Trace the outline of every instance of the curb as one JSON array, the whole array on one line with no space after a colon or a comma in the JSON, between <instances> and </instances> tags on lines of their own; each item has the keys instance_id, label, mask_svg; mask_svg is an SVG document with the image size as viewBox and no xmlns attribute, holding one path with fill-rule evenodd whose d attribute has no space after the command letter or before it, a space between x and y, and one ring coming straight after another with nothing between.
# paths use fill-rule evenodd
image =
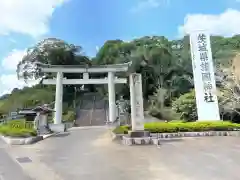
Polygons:
<instances>
[{"instance_id":1,"label":"curb","mask_svg":"<svg viewBox=\"0 0 240 180\"><path fill-rule=\"evenodd\" d=\"M122 139L122 144L130 146L135 145L155 145L159 146L160 144L161 139L154 138L150 137L147 137L133 138L125 136L123 136Z\"/></svg>"},{"instance_id":2,"label":"curb","mask_svg":"<svg viewBox=\"0 0 240 180\"><path fill-rule=\"evenodd\" d=\"M206 132L187 132L169 133L151 133L151 135L150 137L132 138L125 134L114 134L112 131L112 139L117 140L121 140L122 144L130 146L133 145L155 145L159 146L161 144L161 140L167 139L191 137L201 137L220 136L225 136L240 137L240 131L208 131Z\"/></svg>"},{"instance_id":3,"label":"curb","mask_svg":"<svg viewBox=\"0 0 240 180\"><path fill-rule=\"evenodd\" d=\"M27 145L35 143L39 141L43 140L43 136L30 137L26 138L16 138L5 136L0 136L7 144L12 145Z\"/></svg>"},{"instance_id":4,"label":"curb","mask_svg":"<svg viewBox=\"0 0 240 180\"><path fill-rule=\"evenodd\" d=\"M204 132L186 132L170 133L152 133L151 136L154 137L162 139L174 138L179 137L198 137L215 136L229 136L240 137L240 131L208 131Z\"/></svg>"},{"instance_id":5,"label":"curb","mask_svg":"<svg viewBox=\"0 0 240 180\"><path fill-rule=\"evenodd\" d=\"M55 135L60 134L58 133L51 133L53 134L49 134L40 136L32 137L22 138L18 138L7 136L0 136L2 140L6 142L7 144L12 145L28 145L33 144L39 141L46 139Z\"/></svg>"}]
</instances>

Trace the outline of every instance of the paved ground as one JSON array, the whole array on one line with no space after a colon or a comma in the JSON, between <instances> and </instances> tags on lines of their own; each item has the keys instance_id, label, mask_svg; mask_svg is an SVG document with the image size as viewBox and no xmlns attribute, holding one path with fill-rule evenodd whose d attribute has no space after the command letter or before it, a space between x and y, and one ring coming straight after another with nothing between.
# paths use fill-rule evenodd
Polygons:
<instances>
[{"instance_id":1,"label":"paved ground","mask_svg":"<svg viewBox=\"0 0 240 180\"><path fill-rule=\"evenodd\" d=\"M0 139L0 180L31 180L31 178L23 172L22 168L10 157L6 151L7 147L5 143Z\"/></svg>"},{"instance_id":2,"label":"paved ground","mask_svg":"<svg viewBox=\"0 0 240 180\"><path fill-rule=\"evenodd\" d=\"M73 130L70 135L66 134L61 137L50 138L32 146L25 146L10 148L7 150L13 157L17 156L20 157L29 156L34 162L22 164L23 170L37 180L80 180L123 180L181 180L240 180L240 175L239 171L240 167L240 138L232 137L216 137L188 138L184 140L178 140L164 141L161 147L151 146L123 146L119 144L111 142L109 132L103 128L94 128L90 129Z\"/></svg>"}]
</instances>

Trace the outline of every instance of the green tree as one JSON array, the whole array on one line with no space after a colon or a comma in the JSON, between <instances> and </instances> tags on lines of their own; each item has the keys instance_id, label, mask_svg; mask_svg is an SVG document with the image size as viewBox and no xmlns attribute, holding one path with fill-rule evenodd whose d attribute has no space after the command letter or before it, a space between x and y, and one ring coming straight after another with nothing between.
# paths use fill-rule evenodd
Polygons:
<instances>
[{"instance_id":1,"label":"green tree","mask_svg":"<svg viewBox=\"0 0 240 180\"><path fill-rule=\"evenodd\" d=\"M172 103L172 107L174 111L181 114L181 119L188 121L193 121L197 119L197 111L196 106L195 93L193 89L192 91L181 96Z\"/></svg>"},{"instance_id":2,"label":"green tree","mask_svg":"<svg viewBox=\"0 0 240 180\"><path fill-rule=\"evenodd\" d=\"M90 61L87 56L83 55L82 48L78 46L71 44L66 43L65 41L53 38L48 38L38 43L34 46L29 48L27 51L27 53L19 63L18 62L17 69L17 73L19 78L24 78L25 80L30 79L37 79L42 77L43 75L39 70L37 67L38 62L39 63L43 64L56 65L85 65L90 64Z\"/></svg>"},{"instance_id":3,"label":"green tree","mask_svg":"<svg viewBox=\"0 0 240 180\"><path fill-rule=\"evenodd\" d=\"M23 78L27 81L29 79L37 79L43 77L43 75L50 77L55 76L51 73L43 74L40 70L38 64L61 65L79 65L90 66L91 62L88 57L84 55L81 47L73 44L70 44L62 40L53 38L49 38L37 43L35 46L28 48L27 53L19 63L17 67L17 73L19 78ZM68 85L64 87L63 99L66 103L67 100L71 105L74 97L74 87L80 88L81 85ZM69 73L64 75L64 77L71 79L82 77L82 74Z\"/></svg>"}]
</instances>

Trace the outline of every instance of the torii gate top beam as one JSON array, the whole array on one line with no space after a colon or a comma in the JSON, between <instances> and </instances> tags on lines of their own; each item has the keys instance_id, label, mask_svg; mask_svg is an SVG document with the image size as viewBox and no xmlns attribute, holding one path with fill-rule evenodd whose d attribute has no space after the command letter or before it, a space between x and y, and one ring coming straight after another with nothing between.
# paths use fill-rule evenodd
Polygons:
<instances>
[{"instance_id":1,"label":"torii gate top beam","mask_svg":"<svg viewBox=\"0 0 240 180\"><path fill-rule=\"evenodd\" d=\"M58 73L56 72L69 73L97 73L116 72L127 72L132 63L130 62L128 63L121 64L105 65L94 65L90 66L80 65L55 65L41 64L37 64L37 65L41 70L43 72Z\"/></svg>"}]
</instances>

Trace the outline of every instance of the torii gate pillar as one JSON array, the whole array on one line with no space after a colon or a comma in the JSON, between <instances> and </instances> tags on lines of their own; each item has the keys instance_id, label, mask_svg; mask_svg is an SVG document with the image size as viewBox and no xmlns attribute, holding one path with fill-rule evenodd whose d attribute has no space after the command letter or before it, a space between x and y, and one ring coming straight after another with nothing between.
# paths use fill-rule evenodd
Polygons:
<instances>
[{"instance_id":1,"label":"torii gate pillar","mask_svg":"<svg viewBox=\"0 0 240 180\"><path fill-rule=\"evenodd\" d=\"M116 119L116 109L115 94L115 85L114 81L115 77L113 72L108 72L108 94L109 98L108 96L109 102L109 120L110 122L114 122Z\"/></svg>"},{"instance_id":2,"label":"torii gate pillar","mask_svg":"<svg viewBox=\"0 0 240 180\"><path fill-rule=\"evenodd\" d=\"M62 122L62 106L63 90L63 74L62 72L58 72L57 74L56 83L55 100L55 109L54 124L61 124Z\"/></svg>"}]
</instances>

